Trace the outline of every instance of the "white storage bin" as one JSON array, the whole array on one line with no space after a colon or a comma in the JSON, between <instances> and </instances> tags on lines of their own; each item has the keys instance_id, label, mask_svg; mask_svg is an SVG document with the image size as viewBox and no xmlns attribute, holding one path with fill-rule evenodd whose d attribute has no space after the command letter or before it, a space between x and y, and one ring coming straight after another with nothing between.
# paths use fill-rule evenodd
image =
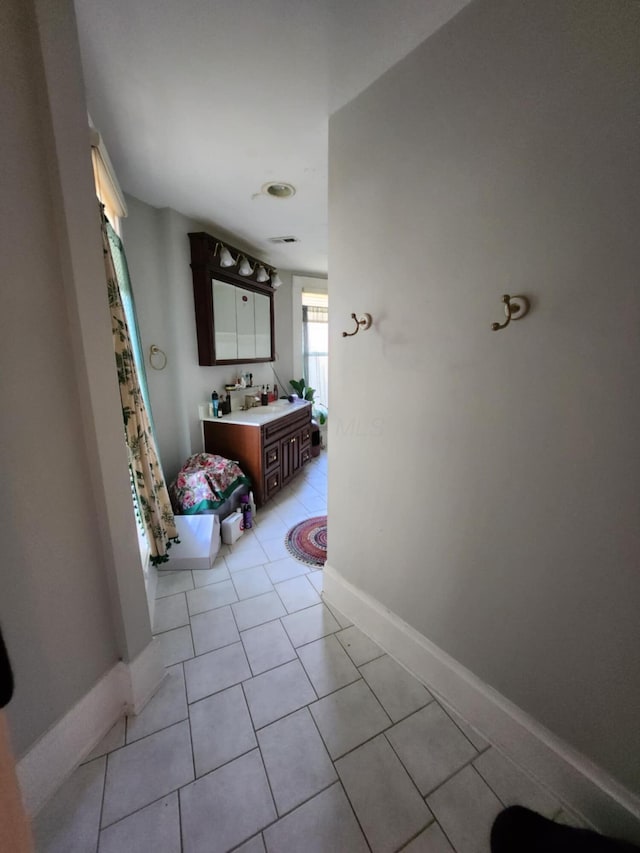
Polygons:
<instances>
[{"instance_id":1,"label":"white storage bin","mask_svg":"<svg viewBox=\"0 0 640 853\"><path fill-rule=\"evenodd\" d=\"M197 514L193 515L175 515L175 521L180 540L180 544L173 544L169 552L170 559L166 564L162 564L160 568L167 571L184 570L198 570L209 569L213 567L220 545L220 522L217 516L208 514Z\"/></svg>"},{"instance_id":2,"label":"white storage bin","mask_svg":"<svg viewBox=\"0 0 640 853\"><path fill-rule=\"evenodd\" d=\"M236 542L243 532L243 517L241 512L237 511L227 517L221 524L222 538L223 543L231 545Z\"/></svg>"}]
</instances>

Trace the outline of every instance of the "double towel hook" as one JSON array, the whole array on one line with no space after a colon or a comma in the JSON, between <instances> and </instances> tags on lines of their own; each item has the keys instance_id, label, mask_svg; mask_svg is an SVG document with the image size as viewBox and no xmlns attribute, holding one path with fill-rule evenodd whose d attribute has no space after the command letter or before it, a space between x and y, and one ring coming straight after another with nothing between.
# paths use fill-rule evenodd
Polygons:
<instances>
[{"instance_id":1,"label":"double towel hook","mask_svg":"<svg viewBox=\"0 0 640 853\"><path fill-rule=\"evenodd\" d=\"M529 300L523 296L512 296L505 294L502 298L506 319L503 323L493 322L490 328L495 331L506 328L512 320L519 320L528 313L530 306Z\"/></svg>"}]
</instances>

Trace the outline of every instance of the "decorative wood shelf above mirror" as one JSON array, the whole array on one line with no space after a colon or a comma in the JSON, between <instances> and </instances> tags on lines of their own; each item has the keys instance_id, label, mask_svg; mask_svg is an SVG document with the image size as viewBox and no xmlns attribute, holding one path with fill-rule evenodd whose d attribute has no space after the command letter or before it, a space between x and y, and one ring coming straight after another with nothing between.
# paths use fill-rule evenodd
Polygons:
<instances>
[{"instance_id":1,"label":"decorative wood shelf above mirror","mask_svg":"<svg viewBox=\"0 0 640 853\"><path fill-rule=\"evenodd\" d=\"M275 357L273 287L270 282L276 278L278 271L263 262L204 232L189 233L199 364L205 366L228 364L246 364L273 361Z\"/></svg>"}]
</instances>

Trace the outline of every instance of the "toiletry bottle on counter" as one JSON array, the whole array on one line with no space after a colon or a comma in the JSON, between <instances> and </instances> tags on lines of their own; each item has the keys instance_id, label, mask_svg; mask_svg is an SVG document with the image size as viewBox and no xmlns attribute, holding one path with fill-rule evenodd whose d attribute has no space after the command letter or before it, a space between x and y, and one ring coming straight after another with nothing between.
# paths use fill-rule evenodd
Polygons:
<instances>
[{"instance_id":1,"label":"toiletry bottle on counter","mask_svg":"<svg viewBox=\"0 0 640 853\"><path fill-rule=\"evenodd\" d=\"M219 399L218 395L215 390L212 394L212 414L214 418L218 418Z\"/></svg>"},{"instance_id":2,"label":"toiletry bottle on counter","mask_svg":"<svg viewBox=\"0 0 640 853\"><path fill-rule=\"evenodd\" d=\"M265 391L265 387L263 384L261 391L261 404L264 406L268 405L268 393L266 389Z\"/></svg>"}]
</instances>

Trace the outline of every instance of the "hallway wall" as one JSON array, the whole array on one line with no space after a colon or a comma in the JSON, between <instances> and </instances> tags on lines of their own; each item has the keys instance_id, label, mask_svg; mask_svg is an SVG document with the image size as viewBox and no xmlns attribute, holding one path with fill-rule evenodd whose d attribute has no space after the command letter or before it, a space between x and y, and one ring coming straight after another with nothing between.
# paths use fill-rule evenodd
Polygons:
<instances>
[{"instance_id":1,"label":"hallway wall","mask_svg":"<svg viewBox=\"0 0 640 853\"><path fill-rule=\"evenodd\" d=\"M150 644L151 633L131 499L97 209L91 168L86 115L72 1L8 0L0 6L0 59L3 81L0 110L10 118L0 140L3 222L0 234L3 292L0 332L1 386L3 413L0 440L2 562L0 620L14 670L16 691L7 709L14 748L19 758L63 717L121 660L131 662ZM82 732L73 732L73 743L82 743ZM83 737L90 737L91 723Z\"/></svg>"},{"instance_id":2,"label":"hallway wall","mask_svg":"<svg viewBox=\"0 0 640 853\"><path fill-rule=\"evenodd\" d=\"M626 0L543 0L530 4L498 0L477 0L333 117L330 123L331 391L330 396L329 565L636 794L640 794L639 668L640 436L640 299L637 277L640 266L640 167L637 132L640 109L640 5ZM528 317L497 333L489 325L502 317L501 294L529 294L533 307ZM352 311L372 313L374 328L353 338L340 338ZM366 523L366 535L354 534L354 514Z\"/></svg>"}]
</instances>

